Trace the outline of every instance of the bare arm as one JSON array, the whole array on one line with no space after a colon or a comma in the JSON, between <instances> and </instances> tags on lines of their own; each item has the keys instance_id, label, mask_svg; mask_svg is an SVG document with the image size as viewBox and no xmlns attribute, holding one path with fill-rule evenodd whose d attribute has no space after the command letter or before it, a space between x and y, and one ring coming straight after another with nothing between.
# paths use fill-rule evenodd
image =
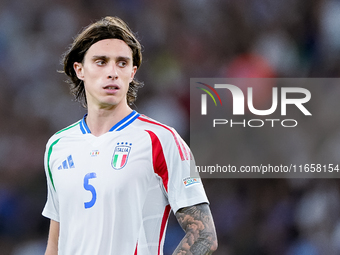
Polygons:
<instances>
[{"instance_id":1,"label":"bare arm","mask_svg":"<svg viewBox=\"0 0 340 255\"><path fill-rule=\"evenodd\" d=\"M53 220L51 220L50 223L50 227L48 240L47 247L45 253L45 255L58 255L58 247L59 229L59 222L57 222Z\"/></svg>"},{"instance_id":2,"label":"bare arm","mask_svg":"<svg viewBox=\"0 0 340 255\"><path fill-rule=\"evenodd\" d=\"M186 234L172 255L209 255L213 253L217 248L217 238L214 224L212 216L208 204L200 204L198 205L182 208L177 211L175 215L179 223L183 229L186 233Z\"/></svg>"}]
</instances>

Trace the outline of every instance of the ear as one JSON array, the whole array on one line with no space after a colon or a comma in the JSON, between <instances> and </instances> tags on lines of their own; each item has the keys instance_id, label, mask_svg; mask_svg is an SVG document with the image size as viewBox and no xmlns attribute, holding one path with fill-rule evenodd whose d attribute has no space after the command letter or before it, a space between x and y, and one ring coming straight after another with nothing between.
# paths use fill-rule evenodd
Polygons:
<instances>
[{"instance_id":1,"label":"ear","mask_svg":"<svg viewBox=\"0 0 340 255\"><path fill-rule=\"evenodd\" d=\"M82 63L74 62L73 67L77 76L80 80L84 80L83 67Z\"/></svg>"},{"instance_id":2,"label":"ear","mask_svg":"<svg viewBox=\"0 0 340 255\"><path fill-rule=\"evenodd\" d=\"M132 72L131 73L130 82L132 82L136 73L137 69L137 66L133 66Z\"/></svg>"}]
</instances>

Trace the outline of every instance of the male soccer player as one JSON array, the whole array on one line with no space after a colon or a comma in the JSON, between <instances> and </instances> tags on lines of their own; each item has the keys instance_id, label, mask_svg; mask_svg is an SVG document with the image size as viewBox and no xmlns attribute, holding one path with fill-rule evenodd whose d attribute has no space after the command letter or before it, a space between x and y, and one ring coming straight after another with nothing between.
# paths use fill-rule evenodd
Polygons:
<instances>
[{"instance_id":1,"label":"male soccer player","mask_svg":"<svg viewBox=\"0 0 340 255\"><path fill-rule=\"evenodd\" d=\"M217 247L217 240L213 221L203 187L199 179L190 177L190 165L193 159L188 147L174 130L131 109L129 105L135 100L140 83L134 78L135 74L141 63L141 46L127 25L119 18L107 17L90 25L80 33L64 56L64 72L70 77L71 89L77 99L83 99L88 112L83 119L53 135L47 143L45 157L45 166L48 188L48 196L43 215L51 219L46 255L58 254L63 255L155 255L162 254L166 226L171 207L186 234L173 254L211 254Z\"/></svg>"}]
</instances>

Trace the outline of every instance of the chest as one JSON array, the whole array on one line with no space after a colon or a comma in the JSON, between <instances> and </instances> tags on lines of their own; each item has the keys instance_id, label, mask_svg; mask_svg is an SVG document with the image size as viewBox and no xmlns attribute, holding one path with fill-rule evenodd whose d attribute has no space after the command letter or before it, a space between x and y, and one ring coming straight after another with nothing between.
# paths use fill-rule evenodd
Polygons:
<instances>
[{"instance_id":1,"label":"chest","mask_svg":"<svg viewBox=\"0 0 340 255\"><path fill-rule=\"evenodd\" d=\"M135 190L137 194L147 190L150 183L155 177L154 171L152 167L152 156L151 141L147 135L124 135L106 135L98 139L90 135L76 138L61 140L52 153L50 163L57 192L62 197L77 197L85 201L91 199L94 195L98 193L106 197L124 197L131 193L131 190ZM82 196L89 196L87 198Z\"/></svg>"}]
</instances>

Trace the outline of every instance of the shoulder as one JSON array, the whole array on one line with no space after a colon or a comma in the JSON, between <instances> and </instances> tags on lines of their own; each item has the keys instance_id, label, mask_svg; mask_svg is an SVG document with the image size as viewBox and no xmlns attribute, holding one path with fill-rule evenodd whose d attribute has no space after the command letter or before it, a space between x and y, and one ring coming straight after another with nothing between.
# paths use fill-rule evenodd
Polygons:
<instances>
[{"instance_id":1,"label":"shoulder","mask_svg":"<svg viewBox=\"0 0 340 255\"><path fill-rule=\"evenodd\" d=\"M163 138L167 138L166 137L170 138L176 136L180 137L174 128L157 121L145 115L143 115L141 114L137 119L137 123L138 127L146 131L150 131Z\"/></svg>"},{"instance_id":2,"label":"shoulder","mask_svg":"<svg viewBox=\"0 0 340 255\"><path fill-rule=\"evenodd\" d=\"M79 127L81 120L78 120L78 121L58 131L50 137L46 145L47 149L48 148L52 146L58 142L58 141L64 137L71 136L75 134L79 134L81 132Z\"/></svg>"},{"instance_id":3,"label":"shoulder","mask_svg":"<svg viewBox=\"0 0 340 255\"><path fill-rule=\"evenodd\" d=\"M149 133L152 141L157 143L159 142L166 151L178 151L180 157L182 161L190 158L190 151L187 145L174 128L157 121L144 115L140 115L137 120L138 120L137 125L145 131Z\"/></svg>"}]
</instances>

